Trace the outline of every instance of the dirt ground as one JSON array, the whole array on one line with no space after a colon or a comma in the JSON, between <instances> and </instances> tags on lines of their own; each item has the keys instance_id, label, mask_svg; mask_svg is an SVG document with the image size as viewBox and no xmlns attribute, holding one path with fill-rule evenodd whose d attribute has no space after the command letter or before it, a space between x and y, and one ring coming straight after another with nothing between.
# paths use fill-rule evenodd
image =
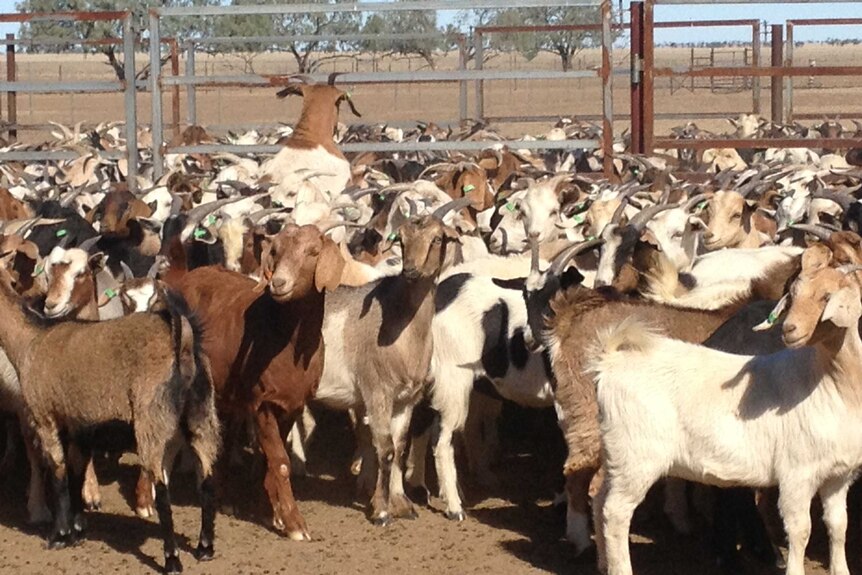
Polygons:
<instances>
[{"instance_id":1,"label":"dirt ground","mask_svg":"<svg viewBox=\"0 0 862 575\"><path fill-rule=\"evenodd\" d=\"M259 465L251 464L233 474L228 492L237 516L217 516L216 559L199 565L189 553L196 544L200 517L189 476L175 475L173 486L175 519L186 574L193 574L382 574L491 573L495 575L541 573L594 574L594 554L577 560L563 536L564 520L561 510L551 505L561 455L551 412L508 417L509 427L503 434L503 456L497 467L499 485L484 489L462 480L469 518L457 524L444 518L440 501L432 498L430 507L420 508L418 520L399 520L382 529L367 522L365 506L354 500L354 479L347 470L353 443L343 418L325 421L309 455L310 477L293 479L297 499L315 541L300 544L284 539L268 528ZM154 573L162 561L161 541L156 521L138 519L129 506L137 473L127 454L119 466L98 461L104 506L100 512L88 514L89 527L86 540L73 548L53 552L44 548L45 529L27 527L25 522L24 483L7 475L0 484L0 573L27 575L115 573ZM661 502L656 489L636 516L632 545L634 571L641 575L719 575L710 556L709 531L701 526L690 536L676 535L658 510ZM825 575L826 544L823 529L817 518L806 573ZM848 550L853 573L862 573L859 554L858 513L852 513ZM770 575L778 572L745 563L752 575Z\"/></svg>"}]
</instances>

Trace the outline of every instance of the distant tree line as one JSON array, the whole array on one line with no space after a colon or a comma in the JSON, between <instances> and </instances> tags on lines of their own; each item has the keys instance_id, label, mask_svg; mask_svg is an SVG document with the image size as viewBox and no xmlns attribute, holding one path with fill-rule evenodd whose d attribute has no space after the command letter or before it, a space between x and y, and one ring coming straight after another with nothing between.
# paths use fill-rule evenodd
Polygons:
<instances>
[{"instance_id":1,"label":"distant tree line","mask_svg":"<svg viewBox=\"0 0 862 575\"><path fill-rule=\"evenodd\" d=\"M435 34L427 38L392 41L372 38L360 40L299 40L281 43L271 42L216 44L204 48L215 53L249 54L280 51L290 54L300 73L314 73L326 62L364 52L393 56L417 56L433 69L438 57L455 48L457 35L470 32L476 26L522 26L599 24L601 17L599 7L513 8L498 10L475 10L462 12L455 23L441 27L434 11L404 11L367 14L345 13L228 16L187 18L166 18L162 20L162 36L182 39L206 37L289 36L402 33ZM559 31L487 34L484 46L488 52L516 52L530 61L543 52L558 56L562 70L570 70L577 52L601 44L600 30ZM17 5L18 11L35 12L118 10L132 9L135 13L139 29L145 29L147 9L154 6L189 6L287 4L309 3L336 4L349 0L21 0ZM117 37L121 36L121 22L64 22L48 21L22 24L20 35L24 38L52 37L71 40L67 46L27 47L28 51L83 51L103 54L119 78L123 78L122 47L117 45L82 46L71 43L77 40ZM139 79L148 76L149 69L138 72ZM471 43L467 59L475 57ZM247 63L250 68L252 56L247 56Z\"/></svg>"}]
</instances>

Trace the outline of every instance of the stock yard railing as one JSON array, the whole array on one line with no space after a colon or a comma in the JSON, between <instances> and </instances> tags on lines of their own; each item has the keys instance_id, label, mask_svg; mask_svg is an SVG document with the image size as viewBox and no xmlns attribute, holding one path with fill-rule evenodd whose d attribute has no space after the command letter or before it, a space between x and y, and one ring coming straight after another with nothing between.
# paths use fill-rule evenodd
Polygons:
<instances>
[{"instance_id":1,"label":"stock yard railing","mask_svg":"<svg viewBox=\"0 0 862 575\"><path fill-rule=\"evenodd\" d=\"M0 91L7 94L9 121L15 120L16 115L14 94L21 92L38 93L124 93L125 128L127 145L128 177L130 188L135 186L138 165L135 57L135 37L131 11L115 11L113 12L73 12L0 14L0 23L15 23L49 21L70 22L90 22L123 21L123 38L117 40L123 43L125 66L125 77L123 81L30 82L19 82L16 78L14 59L7 59L7 80L0 82ZM19 161L42 161L75 159L79 154L72 151L33 151L20 150L0 153L0 160ZM14 44L9 38L6 43L8 49L14 54ZM14 129L9 135L14 136Z\"/></svg>"},{"instance_id":2,"label":"stock yard railing","mask_svg":"<svg viewBox=\"0 0 862 575\"><path fill-rule=\"evenodd\" d=\"M651 153L656 149L704 149L717 147L758 148L824 147L831 148L862 147L862 138L816 139L784 138L764 138L734 139L722 138L682 139L655 137L654 128L656 116L654 106L655 78L680 76L689 77L772 77L772 120L778 124L784 121L784 94L783 79L801 76L862 76L862 66L796 67L783 59L783 27L777 24L772 26L772 66L762 68L755 59L751 67L713 67L693 69L658 68L655 64L654 30L658 26L654 21L654 9L656 5L682 5L697 4L710 5L733 4L807 4L824 2L828 0L756 0L752 2L737 0L633 0L631 4L632 40L632 151L636 153ZM848 19L822 20L816 21L824 25L829 23L842 24ZM842 3L858 3L858 0L835 0ZM800 20L792 21L799 25Z\"/></svg>"},{"instance_id":3,"label":"stock yard railing","mask_svg":"<svg viewBox=\"0 0 862 575\"><path fill-rule=\"evenodd\" d=\"M460 82L459 111L466 117L466 82L480 80L544 79L572 79L601 76L603 80L603 140L520 141L516 140L490 141L403 142L399 143L368 142L345 144L340 147L346 152L383 151L402 152L425 151L477 150L493 145L505 145L525 149L594 149L600 147L605 151L605 168L609 173L612 168L613 119L611 52L612 48L611 26L612 16L610 0L521 0L518 7L602 6L602 66L600 72L589 70L567 72L547 71L507 71L467 70L463 46L459 70L371 73L345 73L339 77L339 82L358 84L382 84L396 82ZM209 17L251 15L277 15L319 13L342 13L449 10L506 8L512 6L508 0L422 0L401 2L349 2L332 4L258 5L158 8L150 9L150 61L159 61L160 22L162 18L181 17ZM280 148L276 146L229 146L220 145L164 147L163 121L161 103L161 90L166 86L208 86L247 85L272 86L284 85L288 78L283 76L249 75L200 77L188 68L185 77L162 78L157 66L151 75L150 89L153 93L152 117L153 157L156 175L161 175L164 152L183 153L213 153L232 150L254 153L276 153ZM315 81L324 81L327 76L310 74Z\"/></svg>"}]
</instances>

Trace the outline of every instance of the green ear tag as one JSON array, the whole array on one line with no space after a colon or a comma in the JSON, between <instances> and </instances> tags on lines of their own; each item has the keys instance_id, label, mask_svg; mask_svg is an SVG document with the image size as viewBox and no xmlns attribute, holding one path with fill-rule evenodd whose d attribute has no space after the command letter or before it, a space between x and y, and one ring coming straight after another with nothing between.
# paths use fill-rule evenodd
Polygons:
<instances>
[{"instance_id":1,"label":"green ear tag","mask_svg":"<svg viewBox=\"0 0 862 575\"><path fill-rule=\"evenodd\" d=\"M378 199L382 201L384 201L386 198L385 194L381 194L383 193L379 194L378 195Z\"/></svg>"},{"instance_id":2,"label":"green ear tag","mask_svg":"<svg viewBox=\"0 0 862 575\"><path fill-rule=\"evenodd\" d=\"M216 222L216 216L211 214L207 218L206 223L209 227L210 226L214 225Z\"/></svg>"},{"instance_id":3,"label":"green ear tag","mask_svg":"<svg viewBox=\"0 0 862 575\"><path fill-rule=\"evenodd\" d=\"M279 208L283 207L283 205L280 201L274 200L276 201L272 201L271 204L274 207Z\"/></svg>"},{"instance_id":4,"label":"green ear tag","mask_svg":"<svg viewBox=\"0 0 862 575\"><path fill-rule=\"evenodd\" d=\"M707 207L708 201L703 201L697 205L697 210L702 210L706 208Z\"/></svg>"},{"instance_id":5,"label":"green ear tag","mask_svg":"<svg viewBox=\"0 0 862 575\"><path fill-rule=\"evenodd\" d=\"M791 219L788 224L788 227L793 226L795 224L795 220Z\"/></svg>"},{"instance_id":6,"label":"green ear tag","mask_svg":"<svg viewBox=\"0 0 862 575\"><path fill-rule=\"evenodd\" d=\"M55 234L56 237L61 238L67 235L68 231L65 229L59 229Z\"/></svg>"},{"instance_id":7,"label":"green ear tag","mask_svg":"<svg viewBox=\"0 0 862 575\"><path fill-rule=\"evenodd\" d=\"M576 214L572 216L573 221L578 224L580 224L584 222L585 218L583 214Z\"/></svg>"},{"instance_id":8,"label":"green ear tag","mask_svg":"<svg viewBox=\"0 0 862 575\"><path fill-rule=\"evenodd\" d=\"M463 186L462 189L463 193L468 193L476 189L474 185L470 184Z\"/></svg>"},{"instance_id":9,"label":"green ear tag","mask_svg":"<svg viewBox=\"0 0 862 575\"><path fill-rule=\"evenodd\" d=\"M777 316L774 312L770 312L767 319L767 323L770 325L774 325L777 320Z\"/></svg>"},{"instance_id":10,"label":"green ear tag","mask_svg":"<svg viewBox=\"0 0 862 575\"><path fill-rule=\"evenodd\" d=\"M515 211L515 206L513 203L509 202L507 203L506 203L505 207L508 211L513 212Z\"/></svg>"},{"instance_id":11,"label":"green ear tag","mask_svg":"<svg viewBox=\"0 0 862 575\"><path fill-rule=\"evenodd\" d=\"M196 228L193 233L194 238L196 239L200 239L206 236L207 233L205 229L200 228Z\"/></svg>"},{"instance_id":12,"label":"green ear tag","mask_svg":"<svg viewBox=\"0 0 862 575\"><path fill-rule=\"evenodd\" d=\"M597 238L594 236L587 236L586 239L587 241L591 241Z\"/></svg>"},{"instance_id":13,"label":"green ear tag","mask_svg":"<svg viewBox=\"0 0 862 575\"><path fill-rule=\"evenodd\" d=\"M44 264L40 264L36 266L32 275L34 277L36 277L40 275L44 272Z\"/></svg>"},{"instance_id":14,"label":"green ear tag","mask_svg":"<svg viewBox=\"0 0 862 575\"><path fill-rule=\"evenodd\" d=\"M390 233L387 238L390 241L394 241L398 239L398 234L393 232L394 233Z\"/></svg>"},{"instance_id":15,"label":"green ear tag","mask_svg":"<svg viewBox=\"0 0 862 575\"><path fill-rule=\"evenodd\" d=\"M109 300L112 299L117 296L117 292L113 289L109 288L104 290L104 294Z\"/></svg>"}]
</instances>

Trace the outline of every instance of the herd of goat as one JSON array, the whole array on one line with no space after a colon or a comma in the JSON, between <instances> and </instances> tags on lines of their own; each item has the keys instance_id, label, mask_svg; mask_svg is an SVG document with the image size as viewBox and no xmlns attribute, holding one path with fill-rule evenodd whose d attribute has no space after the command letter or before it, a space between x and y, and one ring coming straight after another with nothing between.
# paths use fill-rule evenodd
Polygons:
<instances>
[{"instance_id":1,"label":"herd of goat","mask_svg":"<svg viewBox=\"0 0 862 575\"><path fill-rule=\"evenodd\" d=\"M305 449L316 424L307 404L351 412L358 442L354 465L360 491L370 493L370 519L377 525L417 514L407 493L426 488L425 458L431 448L446 518L464 520L452 439L467 428L466 455L473 472L488 474L502 398L527 407L554 407L569 452L565 462L566 535L579 555L592 545L591 508L600 569L615 575L632 573L627 540L632 514L653 484L665 477L665 508L675 528L688 529L685 480L720 487L780 488L777 503L787 533L787 575L803 574L812 498L819 493L830 540L832 575L845 575L846 498L862 456L862 348L858 326L862 310L862 155L859 150L713 150L634 156L618 141L613 182L600 176L601 152L531 153L493 146L473 158L365 153L346 159L337 143L354 140L493 139L496 133L480 123L456 135L429 124L409 133L384 126L345 129L337 117L342 102L359 115L348 93L329 83L315 85L300 77L277 95L303 97L301 118L269 138L253 132L229 138L232 143L278 142L283 150L269 159L232 155L167 155L168 175L152 182L144 131L137 195L125 184L126 165L100 153L124 147L122 125L105 125L89 132L57 126L55 146L82 151L71 163L0 164L0 408L7 416L4 471L21 437L30 466L27 508L31 522L53 522L48 546L61 549L83 536L86 510L101 505L93 451L134 449L141 467L134 503L140 516L157 515L163 532L166 573L182 571L172 520L169 481L174 460L185 446L194 456L202 510L197 560L213 559L217 494L234 450L252 441L266 459L264 485L276 529L295 540L311 539L291 489L291 474L304 470ZM744 517L758 536L750 546L768 561L780 561L746 489L716 489L713 521L721 562L737 565L737 523ZM811 128L769 125L753 115L733 121L737 137L776 134L840 136L845 127L835 120ZM596 137L594 126L561 120L544 138ZM213 142L207 131L193 125L176 138L179 145ZM414 409L425 401L438 414L432 425L411 425ZM706 133L691 124L674 132L681 138L700 138Z\"/></svg>"}]
</instances>

